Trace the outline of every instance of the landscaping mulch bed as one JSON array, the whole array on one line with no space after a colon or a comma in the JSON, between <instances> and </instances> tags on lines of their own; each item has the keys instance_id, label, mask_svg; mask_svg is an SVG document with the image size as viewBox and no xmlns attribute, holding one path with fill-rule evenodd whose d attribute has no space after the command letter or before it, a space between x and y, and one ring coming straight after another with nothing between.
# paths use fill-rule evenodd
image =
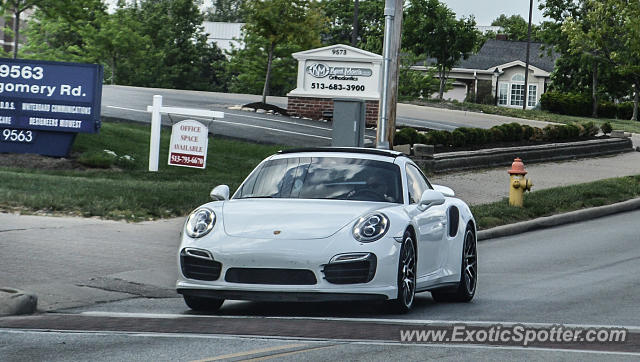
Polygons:
<instances>
[{"instance_id":1,"label":"landscaping mulch bed","mask_svg":"<svg viewBox=\"0 0 640 362\"><path fill-rule=\"evenodd\" d=\"M273 111L274 113L278 113L285 116L290 116L288 115L287 110L277 106L265 103L259 102L253 102L255 103L251 103L243 105L242 107L257 109L262 109L266 111Z\"/></svg>"}]
</instances>

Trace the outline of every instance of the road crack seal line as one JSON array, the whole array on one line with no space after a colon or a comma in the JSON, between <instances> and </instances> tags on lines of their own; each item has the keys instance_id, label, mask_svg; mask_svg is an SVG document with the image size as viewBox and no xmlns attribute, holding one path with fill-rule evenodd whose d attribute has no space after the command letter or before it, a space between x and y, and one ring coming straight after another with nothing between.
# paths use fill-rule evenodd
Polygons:
<instances>
[{"instance_id":1,"label":"road crack seal line","mask_svg":"<svg viewBox=\"0 0 640 362\"><path fill-rule=\"evenodd\" d=\"M97 278L92 278L85 282L76 284L77 286L86 287L108 291L125 293L147 298L176 298L179 296L175 290L171 289L163 288L150 285L127 281L122 279L117 278L95 277Z\"/></svg>"}]
</instances>

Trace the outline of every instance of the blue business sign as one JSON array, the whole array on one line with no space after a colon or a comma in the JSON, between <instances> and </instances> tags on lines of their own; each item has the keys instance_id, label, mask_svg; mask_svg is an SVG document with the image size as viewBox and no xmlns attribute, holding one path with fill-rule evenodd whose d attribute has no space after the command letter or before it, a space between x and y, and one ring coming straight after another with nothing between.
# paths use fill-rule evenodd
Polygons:
<instances>
[{"instance_id":1,"label":"blue business sign","mask_svg":"<svg viewBox=\"0 0 640 362\"><path fill-rule=\"evenodd\" d=\"M25 60L0 58L0 152L19 153L35 153L53 156L67 156L77 133L97 133L100 127L100 110L102 90L103 68L99 65Z\"/></svg>"}]
</instances>

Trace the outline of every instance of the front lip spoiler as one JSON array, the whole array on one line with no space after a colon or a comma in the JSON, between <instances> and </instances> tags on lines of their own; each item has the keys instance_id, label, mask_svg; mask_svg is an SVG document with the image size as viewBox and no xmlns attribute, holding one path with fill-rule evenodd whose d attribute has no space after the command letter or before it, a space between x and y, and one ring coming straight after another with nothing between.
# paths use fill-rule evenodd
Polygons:
<instances>
[{"instance_id":1,"label":"front lip spoiler","mask_svg":"<svg viewBox=\"0 0 640 362\"><path fill-rule=\"evenodd\" d=\"M339 293L301 292L278 292L256 291L242 291L220 290L198 289L177 289L178 294L198 297L222 299L237 300L243 300L269 302L320 302L343 301L382 301L388 299L386 295L380 294Z\"/></svg>"}]
</instances>

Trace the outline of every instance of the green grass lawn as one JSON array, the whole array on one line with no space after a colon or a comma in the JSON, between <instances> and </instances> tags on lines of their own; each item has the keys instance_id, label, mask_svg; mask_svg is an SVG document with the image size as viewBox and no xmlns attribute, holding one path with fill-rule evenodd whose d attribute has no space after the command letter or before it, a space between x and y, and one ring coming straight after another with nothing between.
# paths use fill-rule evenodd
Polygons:
<instances>
[{"instance_id":1,"label":"green grass lawn","mask_svg":"<svg viewBox=\"0 0 640 362\"><path fill-rule=\"evenodd\" d=\"M526 110L465 102L463 103L457 102L421 101L419 102L415 101L410 103L428 106L435 106L452 109L480 112L488 114L493 114L517 118L567 124L593 122L598 126L606 122L610 122L614 130L622 130L628 132L640 133L640 122L636 121L615 119L579 117L556 114L540 110Z\"/></svg>"},{"instance_id":2,"label":"green grass lawn","mask_svg":"<svg viewBox=\"0 0 640 362\"><path fill-rule=\"evenodd\" d=\"M97 216L109 219L122 219L136 221L185 215L200 204L208 201L211 189L219 184L227 184L234 191L252 169L264 158L282 148L281 146L255 144L218 138L209 138L206 170L201 170L167 165L170 129L164 128L162 132L159 172L148 172L149 126L129 123L104 122L99 135L78 134L72 153L89 155L88 159L96 159L96 155L104 154L103 150L108 149L120 156L129 155L135 159L123 168L76 170L45 170L0 168L0 209L5 211L44 212L85 216Z\"/></svg>"},{"instance_id":3,"label":"green grass lawn","mask_svg":"<svg viewBox=\"0 0 640 362\"><path fill-rule=\"evenodd\" d=\"M585 208L610 204L640 197L640 175L602 180L588 183L548 189L525 193L524 208L510 207L507 199L495 203L470 206L480 229L487 229L493 227L576 210Z\"/></svg>"}]
</instances>

